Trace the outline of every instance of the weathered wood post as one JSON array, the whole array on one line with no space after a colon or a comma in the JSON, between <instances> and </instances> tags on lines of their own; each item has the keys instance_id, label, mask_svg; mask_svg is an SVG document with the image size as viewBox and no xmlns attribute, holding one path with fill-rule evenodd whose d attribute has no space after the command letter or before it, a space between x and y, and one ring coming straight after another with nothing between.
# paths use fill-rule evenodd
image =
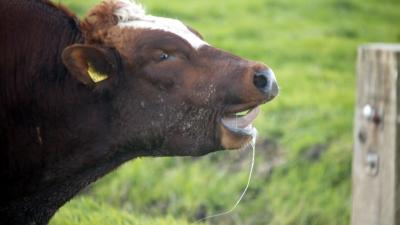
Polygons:
<instances>
[{"instance_id":1,"label":"weathered wood post","mask_svg":"<svg viewBox=\"0 0 400 225\"><path fill-rule=\"evenodd\" d=\"M363 46L358 49L357 76L357 83L358 87L356 105L354 135L353 178L353 192L352 225L400 225L400 132L399 128L400 120L400 45L392 44L372 44Z\"/></svg>"}]
</instances>

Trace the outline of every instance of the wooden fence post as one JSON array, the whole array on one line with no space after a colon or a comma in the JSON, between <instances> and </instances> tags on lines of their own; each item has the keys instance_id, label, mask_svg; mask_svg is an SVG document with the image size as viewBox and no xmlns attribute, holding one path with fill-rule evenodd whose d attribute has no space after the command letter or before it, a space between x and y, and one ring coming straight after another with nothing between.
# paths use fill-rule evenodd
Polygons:
<instances>
[{"instance_id":1,"label":"wooden fence post","mask_svg":"<svg viewBox=\"0 0 400 225\"><path fill-rule=\"evenodd\" d=\"M392 44L371 44L362 46L358 50L357 75L357 94L355 118L354 137L353 174L352 225L400 225L400 129L400 79L400 45Z\"/></svg>"}]
</instances>

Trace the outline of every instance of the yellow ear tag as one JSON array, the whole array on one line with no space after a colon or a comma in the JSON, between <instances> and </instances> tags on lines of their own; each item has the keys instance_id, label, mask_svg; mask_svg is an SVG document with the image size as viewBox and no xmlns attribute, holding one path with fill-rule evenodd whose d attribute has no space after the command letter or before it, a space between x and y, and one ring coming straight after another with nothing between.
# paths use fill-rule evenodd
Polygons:
<instances>
[{"instance_id":1,"label":"yellow ear tag","mask_svg":"<svg viewBox=\"0 0 400 225\"><path fill-rule=\"evenodd\" d=\"M88 73L91 79L96 83L104 80L108 78L108 75L106 74L101 73L95 70L93 66L89 63L88 64Z\"/></svg>"}]
</instances>

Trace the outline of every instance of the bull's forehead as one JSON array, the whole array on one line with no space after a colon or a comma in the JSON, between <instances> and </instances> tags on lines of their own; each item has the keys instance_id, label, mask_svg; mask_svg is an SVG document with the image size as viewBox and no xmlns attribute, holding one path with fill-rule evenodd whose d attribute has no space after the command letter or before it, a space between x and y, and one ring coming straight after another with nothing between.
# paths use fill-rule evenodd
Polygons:
<instances>
[{"instance_id":1,"label":"bull's forehead","mask_svg":"<svg viewBox=\"0 0 400 225\"><path fill-rule=\"evenodd\" d=\"M180 21L175 19L154 16L146 14L145 10L138 4L136 2L132 2L128 0L119 0L117 4L120 6L113 14L119 19L118 26L122 28L131 28L156 30L160 30L164 31L169 32L178 36L190 43L196 50L202 46L209 44L200 38L195 34L186 26Z\"/></svg>"},{"instance_id":2,"label":"bull's forehead","mask_svg":"<svg viewBox=\"0 0 400 225\"><path fill-rule=\"evenodd\" d=\"M156 30L160 30L172 33L180 37L190 43L193 48L198 49L203 46L209 44L200 38L195 34L186 26L180 21L175 19L147 15L140 18L126 22L122 22L117 25L123 28L136 28Z\"/></svg>"}]
</instances>

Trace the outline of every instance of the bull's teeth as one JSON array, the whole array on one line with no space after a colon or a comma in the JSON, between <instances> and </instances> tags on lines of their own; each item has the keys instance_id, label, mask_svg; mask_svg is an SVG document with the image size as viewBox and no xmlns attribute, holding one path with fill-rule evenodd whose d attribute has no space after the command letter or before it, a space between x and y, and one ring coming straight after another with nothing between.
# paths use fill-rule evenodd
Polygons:
<instances>
[{"instance_id":1,"label":"bull's teeth","mask_svg":"<svg viewBox=\"0 0 400 225\"><path fill-rule=\"evenodd\" d=\"M243 111L235 113L235 116L239 116L240 118L240 116L244 116L248 114L249 110L244 110L246 111Z\"/></svg>"}]
</instances>

